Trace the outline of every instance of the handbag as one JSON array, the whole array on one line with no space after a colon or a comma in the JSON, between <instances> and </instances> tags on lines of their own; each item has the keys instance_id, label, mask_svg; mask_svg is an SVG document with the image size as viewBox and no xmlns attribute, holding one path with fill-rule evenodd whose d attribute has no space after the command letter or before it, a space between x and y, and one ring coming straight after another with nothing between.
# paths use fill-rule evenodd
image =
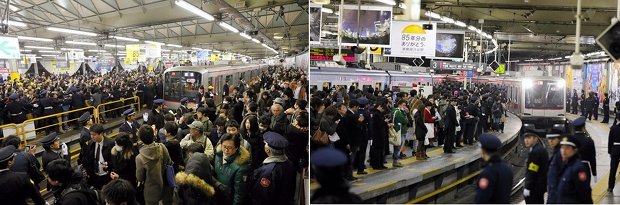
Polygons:
<instances>
[{"instance_id":1,"label":"handbag","mask_svg":"<svg viewBox=\"0 0 620 205\"><path fill-rule=\"evenodd\" d=\"M400 146L402 142L401 143L401 138L402 126L401 124L401 128L399 131L395 131L394 127L390 127L388 130L389 139L389 143L395 146ZM395 113L394 111L394 115L392 119L394 119L396 111Z\"/></svg>"},{"instance_id":2,"label":"handbag","mask_svg":"<svg viewBox=\"0 0 620 205\"><path fill-rule=\"evenodd\" d=\"M174 162L170 160L169 163L170 164L163 162L163 158L162 161L164 174L163 172L164 180L170 188L174 188L176 187L175 174L174 168L173 166ZM160 153L162 149L163 144L160 144Z\"/></svg>"},{"instance_id":3,"label":"handbag","mask_svg":"<svg viewBox=\"0 0 620 205\"><path fill-rule=\"evenodd\" d=\"M318 131L317 129L313 135L312 134L311 141L313 142L320 145L327 145L329 141L329 138L327 133L322 131L319 128Z\"/></svg>"}]
</instances>

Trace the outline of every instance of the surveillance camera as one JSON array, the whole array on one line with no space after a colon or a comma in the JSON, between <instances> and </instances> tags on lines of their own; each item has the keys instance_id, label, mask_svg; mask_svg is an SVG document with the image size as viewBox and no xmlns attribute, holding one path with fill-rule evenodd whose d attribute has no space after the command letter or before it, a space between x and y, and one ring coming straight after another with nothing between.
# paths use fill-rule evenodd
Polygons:
<instances>
[{"instance_id":1,"label":"surveillance camera","mask_svg":"<svg viewBox=\"0 0 620 205\"><path fill-rule=\"evenodd\" d=\"M574 69L581 69L583 67L584 61L584 57L580 52L578 53L573 53L575 54L571 55L570 60L571 67Z\"/></svg>"}]
</instances>

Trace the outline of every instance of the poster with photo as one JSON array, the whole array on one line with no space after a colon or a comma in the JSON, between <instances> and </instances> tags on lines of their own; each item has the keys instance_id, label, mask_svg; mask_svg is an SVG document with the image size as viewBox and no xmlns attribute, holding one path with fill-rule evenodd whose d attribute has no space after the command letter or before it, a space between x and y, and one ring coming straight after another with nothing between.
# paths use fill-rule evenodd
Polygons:
<instances>
[{"instance_id":1,"label":"poster with photo","mask_svg":"<svg viewBox=\"0 0 620 205\"><path fill-rule=\"evenodd\" d=\"M310 44L319 44L320 42L321 31L322 21L322 11L321 13L322 6L317 4L310 4L309 14L310 36Z\"/></svg>"},{"instance_id":2,"label":"poster with photo","mask_svg":"<svg viewBox=\"0 0 620 205\"><path fill-rule=\"evenodd\" d=\"M341 12L340 19L342 27L340 34L342 41L342 45L349 46L357 45L358 41L358 33L359 35L359 45L363 46L384 47L390 47L390 32L392 21L392 7L370 6L342 5L340 10ZM359 23L358 20L358 15L359 17Z\"/></svg>"}]
</instances>

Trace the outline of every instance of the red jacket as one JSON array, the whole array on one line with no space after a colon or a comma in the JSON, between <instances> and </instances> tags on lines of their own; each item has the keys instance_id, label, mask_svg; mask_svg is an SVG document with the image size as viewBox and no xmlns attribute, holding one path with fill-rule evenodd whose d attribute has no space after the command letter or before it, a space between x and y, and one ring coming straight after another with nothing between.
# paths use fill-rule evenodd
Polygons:
<instances>
[{"instance_id":1,"label":"red jacket","mask_svg":"<svg viewBox=\"0 0 620 205\"><path fill-rule=\"evenodd\" d=\"M429 109L424 109L424 119L425 123L433 123L436 121L432 118L435 117L431 114Z\"/></svg>"}]
</instances>

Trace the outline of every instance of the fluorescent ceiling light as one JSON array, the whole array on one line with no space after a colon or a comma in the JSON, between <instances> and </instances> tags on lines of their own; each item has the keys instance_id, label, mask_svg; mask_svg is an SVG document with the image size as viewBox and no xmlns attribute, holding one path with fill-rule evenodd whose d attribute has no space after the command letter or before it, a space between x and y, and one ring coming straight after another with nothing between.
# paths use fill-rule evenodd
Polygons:
<instances>
[{"instance_id":1,"label":"fluorescent ceiling light","mask_svg":"<svg viewBox=\"0 0 620 205\"><path fill-rule=\"evenodd\" d=\"M37 52L44 53L61 53L61 51L49 50L40 50Z\"/></svg>"},{"instance_id":2,"label":"fluorescent ceiling light","mask_svg":"<svg viewBox=\"0 0 620 205\"><path fill-rule=\"evenodd\" d=\"M81 31L68 29L52 27L48 27L47 30L52 31L67 33L80 35L91 36L97 36L97 34L96 33Z\"/></svg>"},{"instance_id":3,"label":"fluorescent ceiling light","mask_svg":"<svg viewBox=\"0 0 620 205\"><path fill-rule=\"evenodd\" d=\"M323 7L322 6L321 11L324 13L329 13L329 14L333 13L333 10L329 8Z\"/></svg>"},{"instance_id":4,"label":"fluorescent ceiling light","mask_svg":"<svg viewBox=\"0 0 620 205\"><path fill-rule=\"evenodd\" d=\"M135 42L139 42L139 40L137 39L124 37L116 36L112 36L112 38L114 38L118 40L130 41Z\"/></svg>"},{"instance_id":5,"label":"fluorescent ceiling light","mask_svg":"<svg viewBox=\"0 0 620 205\"><path fill-rule=\"evenodd\" d=\"M42 55L40 56L47 57L56 57L59 55Z\"/></svg>"},{"instance_id":6,"label":"fluorescent ceiling light","mask_svg":"<svg viewBox=\"0 0 620 205\"><path fill-rule=\"evenodd\" d=\"M22 27L26 27L27 25L25 23L13 21L9 20L8 23L8 25L13 26Z\"/></svg>"},{"instance_id":7,"label":"fluorescent ceiling light","mask_svg":"<svg viewBox=\"0 0 620 205\"><path fill-rule=\"evenodd\" d=\"M174 3L179 6L193 13L206 19L210 21L214 21L214 17L201 9L189 3L182 0L178 0Z\"/></svg>"},{"instance_id":8,"label":"fluorescent ceiling light","mask_svg":"<svg viewBox=\"0 0 620 205\"><path fill-rule=\"evenodd\" d=\"M252 41L256 43L262 43L260 41L254 38L252 38Z\"/></svg>"},{"instance_id":9,"label":"fluorescent ceiling light","mask_svg":"<svg viewBox=\"0 0 620 205\"><path fill-rule=\"evenodd\" d=\"M376 0L374 1L386 4L393 6L397 4L396 3L394 0Z\"/></svg>"},{"instance_id":10,"label":"fluorescent ceiling light","mask_svg":"<svg viewBox=\"0 0 620 205\"><path fill-rule=\"evenodd\" d=\"M201 48L194 47L191 49L196 50L204 50Z\"/></svg>"},{"instance_id":11,"label":"fluorescent ceiling light","mask_svg":"<svg viewBox=\"0 0 620 205\"><path fill-rule=\"evenodd\" d=\"M526 60L523 61L527 62L532 62L543 61L543 59L530 59Z\"/></svg>"},{"instance_id":12,"label":"fluorescent ceiling light","mask_svg":"<svg viewBox=\"0 0 620 205\"><path fill-rule=\"evenodd\" d=\"M33 50L20 50L20 52L31 52Z\"/></svg>"},{"instance_id":13,"label":"fluorescent ceiling light","mask_svg":"<svg viewBox=\"0 0 620 205\"><path fill-rule=\"evenodd\" d=\"M425 11L425 15L431 17L431 18L435 18L437 19L441 18L441 15L438 14L431 11L427 11L426 13Z\"/></svg>"},{"instance_id":14,"label":"fluorescent ceiling light","mask_svg":"<svg viewBox=\"0 0 620 205\"><path fill-rule=\"evenodd\" d=\"M442 17L440 18L443 22L450 23L455 23L455 20L451 19L453 18L446 17Z\"/></svg>"},{"instance_id":15,"label":"fluorescent ceiling light","mask_svg":"<svg viewBox=\"0 0 620 205\"><path fill-rule=\"evenodd\" d=\"M173 44L166 44L166 46L170 47L174 47L181 48L184 46Z\"/></svg>"},{"instance_id":16,"label":"fluorescent ceiling light","mask_svg":"<svg viewBox=\"0 0 620 205\"><path fill-rule=\"evenodd\" d=\"M228 24L224 22L219 22L219 25L224 28L232 32L237 33L239 32L239 30Z\"/></svg>"},{"instance_id":17,"label":"fluorescent ceiling light","mask_svg":"<svg viewBox=\"0 0 620 205\"><path fill-rule=\"evenodd\" d=\"M104 50L88 50L88 52L107 52Z\"/></svg>"},{"instance_id":18,"label":"fluorescent ceiling light","mask_svg":"<svg viewBox=\"0 0 620 205\"><path fill-rule=\"evenodd\" d=\"M176 50L172 52L182 53L185 53L185 51L180 50Z\"/></svg>"},{"instance_id":19,"label":"fluorescent ceiling light","mask_svg":"<svg viewBox=\"0 0 620 205\"><path fill-rule=\"evenodd\" d=\"M163 43L157 42L145 40L144 42L146 43L155 44L165 44Z\"/></svg>"},{"instance_id":20,"label":"fluorescent ceiling light","mask_svg":"<svg viewBox=\"0 0 620 205\"><path fill-rule=\"evenodd\" d=\"M39 41L52 42L53 40L54 39L41 38L35 37L19 36L16 38L23 40L28 40Z\"/></svg>"},{"instance_id":21,"label":"fluorescent ceiling light","mask_svg":"<svg viewBox=\"0 0 620 205\"><path fill-rule=\"evenodd\" d=\"M283 39L283 36L274 36L274 39Z\"/></svg>"},{"instance_id":22,"label":"fluorescent ceiling light","mask_svg":"<svg viewBox=\"0 0 620 205\"><path fill-rule=\"evenodd\" d=\"M240 37L241 36L247 39L252 39L250 36L244 33L240 33Z\"/></svg>"},{"instance_id":23,"label":"fluorescent ceiling light","mask_svg":"<svg viewBox=\"0 0 620 205\"><path fill-rule=\"evenodd\" d=\"M88 42L83 42L69 41L65 41L65 43L69 44L84 45L96 46L97 45L96 43Z\"/></svg>"},{"instance_id":24,"label":"fluorescent ceiling light","mask_svg":"<svg viewBox=\"0 0 620 205\"><path fill-rule=\"evenodd\" d=\"M66 50L73 51L71 50L76 51L83 51L83 49L73 48L61 48L61 50Z\"/></svg>"},{"instance_id":25,"label":"fluorescent ceiling light","mask_svg":"<svg viewBox=\"0 0 620 205\"><path fill-rule=\"evenodd\" d=\"M112 47L121 48L125 48L125 46L121 45L116 45L108 44L104 44L104 47Z\"/></svg>"},{"instance_id":26,"label":"fluorescent ceiling light","mask_svg":"<svg viewBox=\"0 0 620 205\"><path fill-rule=\"evenodd\" d=\"M24 48L39 49L48 49L52 50L55 48L49 47L34 46L24 46Z\"/></svg>"},{"instance_id":27,"label":"fluorescent ceiling light","mask_svg":"<svg viewBox=\"0 0 620 205\"><path fill-rule=\"evenodd\" d=\"M169 52L171 50L165 49L160 50L164 52Z\"/></svg>"},{"instance_id":28,"label":"fluorescent ceiling light","mask_svg":"<svg viewBox=\"0 0 620 205\"><path fill-rule=\"evenodd\" d=\"M460 21L455 21L455 23L454 24L460 27L467 27L467 26L464 22Z\"/></svg>"},{"instance_id":29,"label":"fluorescent ceiling light","mask_svg":"<svg viewBox=\"0 0 620 205\"><path fill-rule=\"evenodd\" d=\"M475 27L470 25L471 26L466 27L471 31L478 32L478 29Z\"/></svg>"},{"instance_id":30,"label":"fluorescent ceiling light","mask_svg":"<svg viewBox=\"0 0 620 205\"><path fill-rule=\"evenodd\" d=\"M219 50L213 50L213 52L217 53L221 53L220 52Z\"/></svg>"},{"instance_id":31,"label":"fluorescent ceiling light","mask_svg":"<svg viewBox=\"0 0 620 205\"><path fill-rule=\"evenodd\" d=\"M400 2L399 7L403 9L407 9L407 7L405 3L401 3Z\"/></svg>"}]
</instances>

